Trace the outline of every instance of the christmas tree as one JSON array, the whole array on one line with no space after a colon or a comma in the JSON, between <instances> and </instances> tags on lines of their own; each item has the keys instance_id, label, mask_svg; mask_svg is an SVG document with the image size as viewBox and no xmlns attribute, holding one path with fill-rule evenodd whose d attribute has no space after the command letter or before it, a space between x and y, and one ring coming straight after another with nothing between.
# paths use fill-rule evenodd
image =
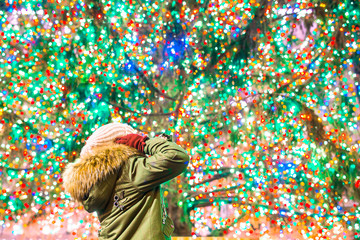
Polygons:
<instances>
[{"instance_id":1,"label":"christmas tree","mask_svg":"<svg viewBox=\"0 0 360 240\"><path fill-rule=\"evenodd\" d=\"M161 132L171 134L174 141L188 151L191 161L187 172L164 185L170 215L174 220L177 234L201 236L264 237L268 236L310 238L322 237L345 238L359 238L360 164L359 148L360 92L359 82L360 66L360 3L352 0L317 0L313 1L275 0L160 0L156 1L130 0L97 1L93 0L6 0L0 3L0 105L1 207L0 221L5 229L12 228L13 234L22 234L29 226L38 224L44 234L68 231L79 237L95 236L98 225L95 215L85 214L81 207L74 204L62 188L61 173L66 164L75 160L86 140L96 128L111 121L123 122L152 137Z\"/></svg>"}]
</instances>

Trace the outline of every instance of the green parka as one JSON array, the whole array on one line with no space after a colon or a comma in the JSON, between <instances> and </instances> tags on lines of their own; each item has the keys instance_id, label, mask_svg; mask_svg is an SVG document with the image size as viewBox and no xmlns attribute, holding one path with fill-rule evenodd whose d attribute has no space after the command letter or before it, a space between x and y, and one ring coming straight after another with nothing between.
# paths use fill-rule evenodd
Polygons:
<instances>
[{"instance_id":1,"label":"green parka","mask_svg":"<svg viewBox=\"0 0 360 240\"><path fill-rule=\"evenodd\" d=\"M68 164L63 174L63 178L65 190L76 200L82 203L88 212L97 212L100 221L99 240L162 240L169 239L174 229L173 222L167 215L161 199L160 184L174 178L185 170L189 161L189 157L186 151L176 144L163 138L155 137L147 140L143 153L135 149L122 144L115 144L94 149L92 154L78 159L73 163Z\"/></svg>"}]
</instances>

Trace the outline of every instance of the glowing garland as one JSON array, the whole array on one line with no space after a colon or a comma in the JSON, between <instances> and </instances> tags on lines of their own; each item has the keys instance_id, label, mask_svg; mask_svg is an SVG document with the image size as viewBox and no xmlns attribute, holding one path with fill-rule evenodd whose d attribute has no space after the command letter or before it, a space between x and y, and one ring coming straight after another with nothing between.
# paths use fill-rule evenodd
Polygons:
<instances>
[{"instance_id":1,"label":"glowing garland","mask_svg":"<svg viewBox=\"0 0 360 240\"><path fill-rule=\"evenodd\" d=\"M284 237L298 233L301 238L333 237L337 238L359 238L359 139L359 47L360 5L355 1L250 1L132 1L7 1L0 6L0 35L0 107L1 123L0 137L2 204L1 221L8 226L11 221L17 222L47 212L49 222L54 221L50 213L55 207L65 212L74 211L61 187L61 169L76 158L87 137L97 128L111 119L127 123L151 136L165 129L174 136L174 140L188 150L192 157L189 172L164 186L193 223L192 235L226 235L234 237L278 235ZM97 224L96 220L89 220L89 226ZM79 235L90 236L90 230Z\"/></svg>"}]
</instances>

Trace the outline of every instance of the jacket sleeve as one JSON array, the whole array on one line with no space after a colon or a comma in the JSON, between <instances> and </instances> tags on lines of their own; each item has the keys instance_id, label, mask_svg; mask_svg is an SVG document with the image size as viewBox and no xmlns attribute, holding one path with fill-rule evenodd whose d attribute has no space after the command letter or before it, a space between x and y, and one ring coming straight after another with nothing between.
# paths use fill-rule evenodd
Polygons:
<instances>
[{"instance_id":1,"label":"jacket sleeve","mask_svg":"<svg viewBox=\"0 0 360 240\"><path fill-rule=\"evenodd\" d=\"M137 157L132 160L129 171L130 176L129 177L133 184L139 191L146 192L175 177L182 173L186 169L190 159L186 151L175 143L158 137L148 139L145 143L144 153L150 155L149 157Z\"/></svg>"},{"instance_id":2,"label":"jacket sleeve","mask_svg":"<svg viewBox=\"0 0 360 240\"><path fill-rule=\"evenodd\" d=\"M117 173L116 173L108 175L104 180L93 185L89 192L88 196L84 201L83 199L82 203L86 211L90 213L95 211L100 212L105 209L105 208L107 204L110 199L112 193L117 179Z\"/></svg>"}]
</instances>

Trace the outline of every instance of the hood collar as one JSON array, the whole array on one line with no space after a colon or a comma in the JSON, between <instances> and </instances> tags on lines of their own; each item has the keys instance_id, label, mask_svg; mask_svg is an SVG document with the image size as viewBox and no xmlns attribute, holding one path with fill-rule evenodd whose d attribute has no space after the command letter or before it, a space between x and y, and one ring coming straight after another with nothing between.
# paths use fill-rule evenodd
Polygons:
<instances>
[{"instance_id":1,"label":"hood collar","mask_svg":"<svg viewBox=\"0 0 360 240\"><path fill-rule=\"evenodd\" d=\"M109 175L114 173L119 170L122 164L132 156L136 155L145 156L145 154L136 149L123 144L119 144L113 143L113 144L96 148L93 149L93 154L87 154L75 160L75 162L67 164L62 175L65 192L69 193L76 201L81 201L90 190L93 185L105 179Z\"/></svg>"}]
</instances>

